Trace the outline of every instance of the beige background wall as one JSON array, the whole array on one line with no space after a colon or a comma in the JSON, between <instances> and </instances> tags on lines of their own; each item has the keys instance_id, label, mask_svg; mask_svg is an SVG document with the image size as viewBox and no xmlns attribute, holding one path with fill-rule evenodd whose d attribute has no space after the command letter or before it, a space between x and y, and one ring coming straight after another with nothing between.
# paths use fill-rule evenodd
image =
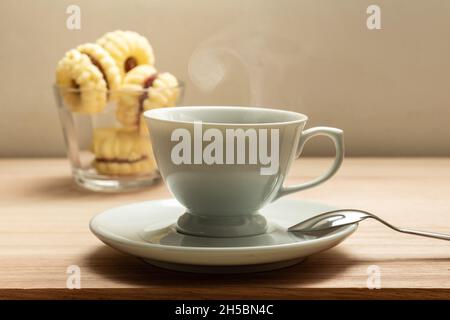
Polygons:
<instances>
[{"instance_id":1,"label":"beige background wall","mask_svg":"<svg viewBox=\"0 0 450 320\"><path fill-rule=\"evenodd\" d=\"M346 135L347 153L353 155L450 155L450 1L433 1L298 0L215 0L120 0L111 1L1 0L0 5L0 156L51 156L64 154L63 140L51 89L55 65L65 51L81 43L94 40L107 31L121 28L137 31L149 37L157 56L157 68L175 73L188 84L184 104L248 104L278 107L303 112L310 116L310 125L324 124L344 128ZM366 26L366 9L369 4L379 4L382 10L382 31L369 31ZM66 29L66 6L77 3L82 9L82 28L78 32ZM310 154L328 154L329 145L318 140L305 149Z\"/></svg>"}]
</instances>

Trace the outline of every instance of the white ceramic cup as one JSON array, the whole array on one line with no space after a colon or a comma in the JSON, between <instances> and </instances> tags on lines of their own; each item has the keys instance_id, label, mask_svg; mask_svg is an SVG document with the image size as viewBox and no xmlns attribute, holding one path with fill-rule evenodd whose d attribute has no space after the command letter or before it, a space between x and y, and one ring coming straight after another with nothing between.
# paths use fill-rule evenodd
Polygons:
<instances>
[{"instance_id":1,"label":"white ceramic cup","mask_svg":"<svg viewBox=\"0 0 450 320\"><path fill-rule=\"evenodd\" d=\"M246 107L210 106L163 108L146 111L144 116L150 132L155 157L162 176L174 197L186 208L186 212L177 220L177 227L180 232L197 236L224 237L246 236L264 233L267 228L267 220L257 211L267 204L285 195L313 187L331 178L340 167L344 157L343 134L342 130L328 127L315 127L303 131L308 118L304 114L274 109ZM305 142L314 136L325 135L334 142L336 153L334 161L328 171L321 176L309 182L291 186L283 186L284 180L294 159L300 156ZM278 163L275 171L263 174L261 169L270 166L259 161L255 163L244 163L236 161L239 151L249 160L252 152L261 152L261 145L257 144L258 149L251 149L250 134L252 130L257 133L258 143L264 140L258 134L267 133L268 150L274 152L273 163L276 155ZM211 164L206 158L194 157L196 151L205 151L207 146L215 141L219 142L222 134L223 156L223 164L217 161ZM234 140L234 164L226 164L226 153L231 150L226 149L227 137L227 132L236 132L238 128L249 134L244 144L239 145L238 140ZM190 143L189 154L182 152L178 154L191 159L190 163L174 159L175 149L179 147L181 141ZM179 133L188 134L189 139L182 139ZM278 144L277 155L272 147ZM243 145L247 150L239 150ZM198 130L201 121L201 131ZM215 134L213 139L211 133Z\"/></svg>"}]
</instances>

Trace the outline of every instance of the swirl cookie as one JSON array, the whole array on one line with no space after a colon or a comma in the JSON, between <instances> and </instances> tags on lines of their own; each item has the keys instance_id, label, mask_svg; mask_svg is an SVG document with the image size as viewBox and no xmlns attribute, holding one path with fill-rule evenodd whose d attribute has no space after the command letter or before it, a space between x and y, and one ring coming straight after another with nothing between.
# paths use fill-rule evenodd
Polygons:
<instances>
[{"instance_id":1,"label":"swirl cookie","mask_svg":"<svg viewBox=\"0 0 450 320\"><path fill-rule=\"evenodd\" d=\"M157 167L153 158L149 137L141 134L137 131L124 128L100 128L95 130L93 139L92 148L95 155L95 159L93 164L98 173L112 175L124 175L143 174L152 172Z\"/></svg>"},{"instance_id":2,"label":"swirl cookie","mask_svg":"<svg viewBox=\"0 0 450 320\"><path fill-rule=\"evenodd\" d=\"M113 93L110 99L114 100L115 95L121 84L122 79L120 71L115 61L107 51L97 44L88 43L77 47L77 50L83 54L87 55L92 63L95 65L102 74L105 81L107 89Z\"/></svg>"},{"instance_id":3,"label":"swirl cookie","mask_svg":"<svg viewBox=\"0 0 450 320\"><path fill-rule=\"evenodd\" d=\"M109 52L116 62L119 67L122 77L131 70L140 65L154 65L154 59L155 61L153 50L147 39L135 32L118 30L113 32L106 33L104 36L97 40L97 43L102 46L105 50Z\"/></svg>"},{"instance_id":4,"label":"swirl cookie","mask_svg":"<svg viewBox=\"0 0 450 320\"><path fill-rule=\"evenodd\" d=\"M107 100L107 85L102 73L98 67L93 63L87 55L77 50L73 49L66 53L62 60L59 61L56 72L56 83L60 90L65 102L74 112L89 113L94 113L102 111L106 104Z\"/></svg>"},{"instance_id":5,"label":"swirl cookie","mask_svg":"<svg viewBox=\"0 0 450 320\"><path fill-rule=\"evenodd\" d=\"M118 106L116 112L116 117L124 126L131 127L139 127L142 119L142 113L147 110L154 108L167 107L175 106L179 95L178 79L169 73L157 73L156 69L148 65L141 65L129 72L124 79L121 92L118 99Z\"/></svg>"}]
</instances>

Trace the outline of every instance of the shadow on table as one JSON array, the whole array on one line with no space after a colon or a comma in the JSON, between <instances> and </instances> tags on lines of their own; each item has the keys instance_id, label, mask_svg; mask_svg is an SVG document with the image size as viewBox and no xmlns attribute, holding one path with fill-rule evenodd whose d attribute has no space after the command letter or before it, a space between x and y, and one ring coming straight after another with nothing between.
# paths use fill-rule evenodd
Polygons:
<instances>
[{"instance_id":1,"label":"shadow on table","mask_svg":"<svg viewBox=\"0 0 450 320\"><path fill-rule=\"evenodd\" d=\"M261 284L273 286L282 285L306 285L326 280L338 276L346 270L350 263L347 254L338 247L309 258L296 265L272 271L237 274L205 274L171 271L152 266L137 258L119 252L106 246L101 246L89 253L86 257L85 265L93 272L114 281L139 286L153 286L157 285L172 286L202 286L243 284L244 280L246 285L256 285ZM327 263L331 260L340 261L340 263Z\"/></svg>"}]
</instances>

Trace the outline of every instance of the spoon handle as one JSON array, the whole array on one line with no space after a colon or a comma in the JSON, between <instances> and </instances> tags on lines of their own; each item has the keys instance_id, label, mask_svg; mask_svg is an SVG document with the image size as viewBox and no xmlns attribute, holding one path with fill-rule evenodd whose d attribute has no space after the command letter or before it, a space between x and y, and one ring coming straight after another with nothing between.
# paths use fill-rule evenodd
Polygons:
<instances>
[{"instance_id":1,"label":"spoon handle","mask_svg":"<svg viewBox=\"0 0 450 320\"><path fill-rule=\"evenodd\" d=\"M446 234L431 232L420 231L416 230L406 229L398 229L399 232L401 232L414 235L422 236L431 238L435 238L439 239L446 240L450 241L450 235Z\"/></svg>"},{"instance_id":2,"label":"spoon handle","mask_svg":"<svg viewBox=\"0 0 450 320\"><path fill-rule=\"evenodd\" d=\"M374 219L380 222L394 230L404 233L409 234L439 239L446 240L450 241L450 235L446 234L431 232L421 231L409 229L404 229L396 227L385 221L377 216L373 215L374 214L369 214L369 217Z\"/></svg>"},{"instance_id":3,"label":"spoon handle","mask_svg":"<svg viewBox=\"0 0 450 320\"><path fill-rule=\"evenodd\" d=\"M415 230L409 229L404 229L398 228L380 218L373 214L369 214L371 215L369 217L374 219L377 220L390 228L395 230L396 231L414 235L419 236L438 239L450 241L450 235L443 233L432 232Z\"/></svg>"}]
</instances>

